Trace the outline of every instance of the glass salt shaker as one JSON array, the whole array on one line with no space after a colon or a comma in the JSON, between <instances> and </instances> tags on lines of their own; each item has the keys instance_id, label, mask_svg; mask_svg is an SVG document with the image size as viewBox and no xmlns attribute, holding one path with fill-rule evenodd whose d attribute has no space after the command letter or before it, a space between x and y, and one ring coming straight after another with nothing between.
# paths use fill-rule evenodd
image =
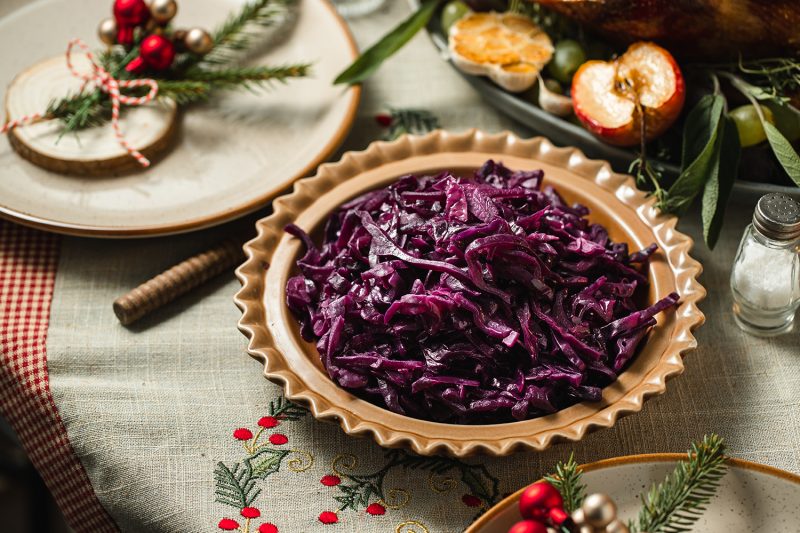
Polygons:
<instances>
[{"instance_id":1,"label":"glass salt shaker","mask_svg":"<svg viewBox=\"0 0 800 533\"><path fill-rule=\"evenodd\" d=\"M731 287L734 302L733 309L737 324L746 332L760 336L773 336L788 332L792 329L796 311L800 305L800 204L785 194L772 193L764 196L759 200L751 223L744 232L733 266L731 276Z\"/></svg>"}]
</instances>

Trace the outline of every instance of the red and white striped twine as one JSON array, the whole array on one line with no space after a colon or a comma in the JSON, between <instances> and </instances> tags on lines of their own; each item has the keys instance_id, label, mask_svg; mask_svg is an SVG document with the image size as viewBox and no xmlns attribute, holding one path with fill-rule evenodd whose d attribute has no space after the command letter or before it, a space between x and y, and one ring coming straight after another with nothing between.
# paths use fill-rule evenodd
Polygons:
<instances>
[{"instance_id":1,"label":"red and white striped twine","mask_svg":"<svg viewBox=\"0 0 800 533\"><path fill-rule=\"evenodd\" d=\"M74 76L83 80L85 84L92 83L98 88L110 96L112 107L111 123L118 141L121 146L144 167L150 166L150 161L131 145L124 137L119 122L120 108L121 104L132 106L144 105L156 98L158 91L158 83L152 79L118 80L96 62L93 54L87 45L80 39L76 38L69 42L66 53L66 62L70 71ZM40 112L9 121L0 128L0 133L6 133L16 127L32 124L47 119ZM92 73L80 73L73 67L71 53L75 46L79 47L85 54L92 66ZM144 97L132 97L121 94L120 89L137 87L150 86L150 91Z\"/></svg>"}]
</instances>

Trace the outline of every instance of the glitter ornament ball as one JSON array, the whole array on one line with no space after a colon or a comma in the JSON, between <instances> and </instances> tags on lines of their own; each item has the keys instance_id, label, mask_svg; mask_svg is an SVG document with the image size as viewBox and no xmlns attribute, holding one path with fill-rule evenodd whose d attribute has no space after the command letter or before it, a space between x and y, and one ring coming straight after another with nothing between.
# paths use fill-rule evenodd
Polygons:
<instances>
[{"instance_id":1,"label":"glitter ornament ball","mask_svg":"<svg viewBox=\"0 0 800 533\"><path fill-rule=\"evenodd\" d=\"M546 519L551 509L563 507L563 500L559 492L554 486L546 482L542 481L533 484L524 491L519 502L519 508L522 516L539 520Z\"/></svg>"},{"instance_id":2,"label":"glitter ornament ball","mask_svg":"<svg viewBox=\"0 0 800 533\"><path fill-rule=\"evenodd\" d=\"M210 34L201 28L192 28L186 32L183 42L187 50L193 53L201 55L207 54L213 47L214 43Z\"/></svg>"},{"instance_id":3,"label":"glitter ornament ball","mask_svg":"<svg viewBox=\"0 0 800 533\"><path fill-rule=\"evenodd\" d=\"M586 525L587 524L595 528L604 528L616 518L616 506L609 496L601 493L596 493L586 497L582 506L584 513Z\"/></svg>"},{"instance_id":4,"label":"glitter ornament ball","mask_svg":"<svg viewBox=\"0 0 800 533\"><path fill-rule=\"evenodd\" d=\"M115 0L113 8L113 12L118 30L116 39L118 43L127 46L131 45L133 42L134 29L146 23L150 16L150 12L144 0Z\"/></svg>"},{"instance_id":5,"label":"glitter ornament ball","mask_svg":"<svg viewBox=\"0 0 800 533\"><path fill-rule=\"evenodd\" d=\"M152 0L149 4L149 8L152 19L161 25L164 25L174 18L177 13L178 7L175 0Z\"/></svg>"},{"instance_id":6,"label":"glitter ornament ball","mask_svg":"<svg viewBox=\"0 0 800 533\"><path fill-rule=\"evenodd\" d=\"M606 533L629 533L629 529L625 523L621 520L615 519L607 525L605 529Z\"/></svg>"},{"instance_id":7,"label":"glitter ornament ball","mask_svg":"<svg viewBox=\"0 0 800 533\"><path fill-rule=\"evenodd\" d=\"M97 31L98 38L105 44L110 46L116 44L117 35L118 31L115 19L111 18L107 18L100 22Z\"/></svg>"}]
</instances>

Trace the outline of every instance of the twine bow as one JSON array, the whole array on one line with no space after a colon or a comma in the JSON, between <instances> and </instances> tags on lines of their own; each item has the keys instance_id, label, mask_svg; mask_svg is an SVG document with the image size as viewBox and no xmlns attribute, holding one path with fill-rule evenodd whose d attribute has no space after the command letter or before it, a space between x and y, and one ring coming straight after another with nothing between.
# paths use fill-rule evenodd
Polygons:
<instances>
[{"instance_id":1,"label":"twine bow","mask_svg":"<svg viewBox=\"0 0 800 533\"><path fill-rule=\"evenodd\" d=\"M87 45L80 39L76 38L69 42L66 53L66 63L72 75L82 80L84 88L87 84L93 84L98 88L109 95L112 107L111 123L116 137L120 145L145 168L150 166L150 161L131 145L125 138L119 123L120 105L124 104L130 106L137 106L149 103L158 95L158 84L156 80L148 79L118 80L96 62L93 54ZM50 119L38 112L9 121L0 129L0 133L5 133L17 127L31 124ZM83 73L76 70L72 63L72 51L74 47L80 48L89 60L92 68L91 73ZM133 97L121 94L120 90L126 88L142 87L149 86L150 90L145 96Z\"/></svg>"}]
</instances>

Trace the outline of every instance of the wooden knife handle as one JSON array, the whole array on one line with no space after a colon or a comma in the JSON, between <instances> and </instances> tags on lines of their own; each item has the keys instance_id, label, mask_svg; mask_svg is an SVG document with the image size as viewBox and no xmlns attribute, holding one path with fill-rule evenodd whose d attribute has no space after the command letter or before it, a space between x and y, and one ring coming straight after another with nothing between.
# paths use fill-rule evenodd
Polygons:
<instances>
[{"instance_id":1,"label":"wooden knife handle","mask_svg":"<svg viewBox=\"0 0 800 533\"><path fill-rule=\"evenodd\" d=\"M123 325L129 325L156 309L184 294L214 277L240 263L245 259L241 243L229 239L212 248L187 259L137 287L113 302L113 311Z\"/></svg>"}]
</instances>

